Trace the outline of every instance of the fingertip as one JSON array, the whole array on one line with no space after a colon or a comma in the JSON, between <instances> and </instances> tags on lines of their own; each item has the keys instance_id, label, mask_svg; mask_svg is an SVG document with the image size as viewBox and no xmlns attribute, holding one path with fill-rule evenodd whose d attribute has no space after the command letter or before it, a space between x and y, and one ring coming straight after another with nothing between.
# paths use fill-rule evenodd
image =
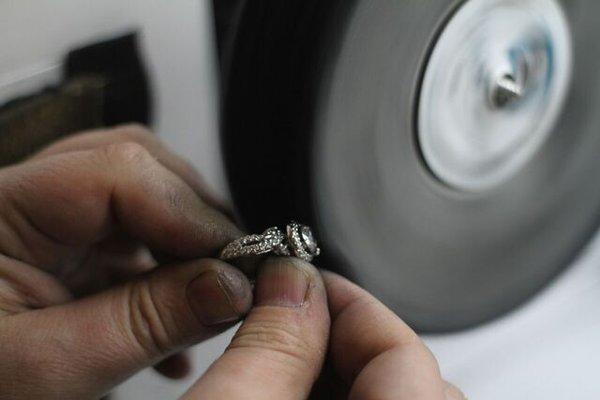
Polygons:
<instances>
[{"instance_id":1,"label":"fingertip","mask_svg":"<svg viewBox=\"0 0 600 400\"><path fill-rule=\"evenodd\" d=\"M218 276L219 282L222 287L229 295L229 300L234 308L240 316L246 315L250 310L253 304L253 286L245 274L237 268L219 260L213 260L214 263L219 266Z\"/></svg>"},{"instance_id":2,"label":"fingertip","mask_svg":"<svg viewBox=\"0 0 600 400\"><path fill-rule=\"evenodd\" d=\"M467 400L467 398L463 392L457 387L451 383L445 381L445 392L446 400Z\"/></svg>"},{"instance_id":3,"label":"fingertip","mask_svg":"<svg viewBox=\"0 0 600 400\"><path fill-rule=\"evenodd\" d=\"M247 314L251 307L253 300L252 287L246 276L239 270L219 260L203 260L204 265L200 274L189 283L187 289L187 296L191 309L204 326L213 326L237 321Z\"/></svg>"},{"instance_id":4,"label":"fingertip","mask_svg":"<svg viewBox=\"0 0 600 400\"><path fill-rule=\"evenodd\" d=\"M330 271L321 271L324 283L327 293L329 307L333 318L336 316L351 303L362 298L367 299L373 298L372 295L357 285L346 278L340 275Z\"/></svg>"},{"instance_id":5,"label":"fingertip","mask_svg":"<svg viewBox=\"0 0 600 400\"><path fill-rule=\"evenodd\" d=\"M189 398L307 398L323 363L326 352L330 323L324 287L318 270L310 264L295 258L275 257L264 260L258 271L255 290L255 305L235 335L226 351L188 393Z\"/></svg>"},{"instance_id":6,"label":"fingertip","mask_svg":"<svg viewBox=\"0 0 600 400\"><path fill-rule=\"evenodd\" d=\"M315 267L309 263L296 258L286 257L274 257L265 260L259 272L256 284L256 305L288 307L300 307L304 305L313 291L315 287L322 287L320 275Z\"/></svg>"}]
</instances>

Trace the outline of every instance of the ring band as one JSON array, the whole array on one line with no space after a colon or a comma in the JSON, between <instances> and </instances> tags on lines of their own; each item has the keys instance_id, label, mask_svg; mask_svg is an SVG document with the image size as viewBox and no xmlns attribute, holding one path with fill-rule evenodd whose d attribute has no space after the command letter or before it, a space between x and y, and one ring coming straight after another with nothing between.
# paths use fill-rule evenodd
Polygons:
<instances>
[{"instance_id":1,"label":"ring band","mask_svg":"<svg viewBox=\"0 0 600 400\"><path fill-rule=\"evenodd\" d=\"M320 251L311 229L308 226L299 224L294 221L287 225L285 235L278 227L271 227L261 234L253 234L242 237L233 241L223 248L220 254L220 259L225 260L230 260L239 258L271 254L282 256L293 256L309 262L319 255Z\"/></svg>"}]
</instances>

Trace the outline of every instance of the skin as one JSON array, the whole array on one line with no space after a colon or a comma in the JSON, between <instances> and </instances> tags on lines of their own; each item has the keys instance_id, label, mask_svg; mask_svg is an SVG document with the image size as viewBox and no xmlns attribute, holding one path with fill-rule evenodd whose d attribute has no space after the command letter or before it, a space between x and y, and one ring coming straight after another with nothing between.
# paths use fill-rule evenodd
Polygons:
<instances>
[{"instance_id":1,"label":"skin","mask_svg":"<svg viewBox=\"0 0 600 400\"><path fill-rule=\"evenodd\" d=\"M187 399L401 399L463 399L459 391L442 380L436 361L415 333L388 309L363 290L339 276L317 270L314 266L292 258L269 259L257 265L229 265L213 258L224 245L242 234L229 218L226 208L209 192L197 172L140 126L123 126L108 130L82 133L51 145L26 161L0 170L0 399L99 399L133 374L151 365L166 377L179 378L190 372L190 361L182 351L227 329L241 319L245 319L227 350L182 398ZM257 276L254 289L247 276Z\"/></svg>"}]
</instances>

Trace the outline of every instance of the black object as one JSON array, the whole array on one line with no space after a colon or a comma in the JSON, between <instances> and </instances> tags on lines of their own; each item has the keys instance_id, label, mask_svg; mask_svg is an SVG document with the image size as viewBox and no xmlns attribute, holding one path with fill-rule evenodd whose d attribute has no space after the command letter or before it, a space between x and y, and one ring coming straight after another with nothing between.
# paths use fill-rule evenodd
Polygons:
<instances>
[{"instance_id":1,"label":"black object","mask_svg":"<svg viewBox=\"0 0 600 400\"><path fill-rule=\"evenodd\" d=\"M151 90L145 67L140 57L136 32L76 49L68 54L64 63L63 82L55 86L43 88L38 92L13 99L0 107L0 165L6 165L19 161L49 143L71 133L100 127L132 122L149 125L152 119L152 105Z\"/></svg>"},{"instance_id":2,"label":"black object","mask_svg":"<svg viewBox=\"0 0 600 400\"><path fill-rule=\"evenodd\" d=\"M134 32L115 38L93 44L71 51L66 58L65 69L65 79L68 80L80 76L93 75L102 77L106 82L104 93L103 123L107 126L131 122L136 122L147 125L152 123L152 104L151 91L145 67L141 59L137 34Z\"/></svg>"},{"instance_id":3,"label":"black object","mask_svg":"<svg viewBox=\"0 0 600 400\"><path fill-rule=\"evenodd\" d=\"M223 85L227 82L228 68L231 63L231 59L233 48L233 42L235 38L241 15L247 0L218 0L213 3L215 28L217 39L217 50L220 63L221 77L221 84ZM224 86L221 89L226 90Z\"/></svg>"},{"instance_id":4,"label":"black object","mask_svg":"<svg viewBox=\"0 0 600 400\"><path fill-rule=\"evenodd\" d=\"M231 39L231 45L230 58L222 61L227 72L223 108L222 134L228 176L236 206L249 230L258 231L266 226L283 225L293 218L312 224L309 146L311 142L311 129L317 88L323 71L327 69L328 45L351 7L352 1L337 0L333 1L307 0L277 1L260 0L246 2L234 32L219 32Z\"/></svg>"}]
</instances>

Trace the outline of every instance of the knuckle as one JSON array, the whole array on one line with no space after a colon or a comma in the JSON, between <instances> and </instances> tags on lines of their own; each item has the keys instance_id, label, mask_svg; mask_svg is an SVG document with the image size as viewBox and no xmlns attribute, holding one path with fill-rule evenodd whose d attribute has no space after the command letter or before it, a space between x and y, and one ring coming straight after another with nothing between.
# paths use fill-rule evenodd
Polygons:
<instances>
[{"instance_id":1,"label":"knuckle","mask_svg":"<svg viewBox=\"0 0 600 400\"><path fill-rule=\"evenodd\" d=\"M242 349L246 348L257 349L270 352L274 359L278 359L287 365L294 365L298 368L312 368L316 362L320 359L322 351L307 341L301 331L295 328L295 324L291 324L283 321L264 321L256 322L246 321L236 333L228 349Z\"/></svg>"},{"instance_id":2,"label":"knuckle","mask_svg":"<svg viewBox=\"0 0 600 400\"><path fill-rule=\"evenodd\" d=\"M149 283L145 281L130 283L127 295L126 306L129 331L134 342L147 354L161 354L169 351L170 347L169 332L165 321L155 300Z\"/></svg>"},{"instance_id":3,"label":"knuckle","mask_svg":"<svg viewBox=\"0 0 600 400\"><path fill-rule=\"evenodd\" d=\"M134 141L108 145L100 150L104 156L108 159L109 163L124 164L128 164L142 162L146 162L153 159L148 150L142 145Z\"/></svg>"},{"instance_id":4,"label":"knuckle","mask_svg":"<svg viewBox=\"0 0 600 400\"><path fill-rule=\"evenodd\" d=\"M169 205L171 209L175 210L179 210L181 211L185 209L186 199L184 194L181 189L182 188L170 186L165 189L166 193L165 195Z\"/></svg>"}]
</instances>

